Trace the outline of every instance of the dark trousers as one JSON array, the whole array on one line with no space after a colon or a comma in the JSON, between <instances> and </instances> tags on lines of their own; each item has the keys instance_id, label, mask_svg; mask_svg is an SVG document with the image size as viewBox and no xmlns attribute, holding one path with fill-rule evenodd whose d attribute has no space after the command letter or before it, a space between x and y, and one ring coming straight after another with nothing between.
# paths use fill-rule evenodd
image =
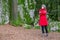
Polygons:
<instances>
[{"instance_id":1,"label":"dark trousers","mask_svg":"<svg viewBox=\"0 0 60 40\"><path fill-rule=\"evenodd\" d=\"M47 26L41 26L42 32L42 33L46 33L44 32L48 33L48 31Z\"/></svg>"}]
</instances>

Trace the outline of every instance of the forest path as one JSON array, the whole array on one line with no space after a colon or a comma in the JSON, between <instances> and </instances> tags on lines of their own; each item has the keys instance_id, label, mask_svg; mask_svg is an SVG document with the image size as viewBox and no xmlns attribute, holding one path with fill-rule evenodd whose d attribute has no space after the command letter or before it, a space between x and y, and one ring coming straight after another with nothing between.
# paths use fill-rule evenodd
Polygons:
<instances>
[{"instance_id":1,"label":"forest path","mask_svg":"<svg viewBox=\"0 0 60 40\"><path fill-rule=\"evenodd\" d=\"M0 40L60 40L60 33L56 32L50 32L48 37L42 37L41 31L38 29L25 29L22 27L14 27L8 24L6 25L0 25Z\"/></svg>"}]
</instances>

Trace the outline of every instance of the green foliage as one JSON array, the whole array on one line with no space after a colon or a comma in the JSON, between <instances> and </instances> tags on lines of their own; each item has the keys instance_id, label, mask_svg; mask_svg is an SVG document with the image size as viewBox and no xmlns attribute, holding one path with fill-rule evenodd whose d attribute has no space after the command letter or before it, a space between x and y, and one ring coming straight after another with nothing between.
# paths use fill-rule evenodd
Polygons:
<instances>
[{"instance_id":1,"label":"green foliage","mask_svg":"<svg viewBox=\"0 0 60 40\"><path fill-rule=\"evenodd\" d=\"M50 18L55 21L59 20L58 19L58 15L56 10L55 12L51 12L49 15L49 19Z\"/></svg>"},{"instance_id":2,"label":"green foliage","mask_svg":"<svg viewBox=\"0 0 60 40\"><path fill-rule=\"evenodd\" d=\"M55 21L59 20L58 19L58 10L59 12L58 7L59 3L58 5L58 0L54 0L54 2L51 1L53 0L49 0L52 2L49 3L47 8L48 8L49 15L48 13L49 17L50 18Z\"/></svg>"},{"instance_id":3,"label":"green foliage","mask_svg":"<svg viewBox=\"0 0 60 40\"><path fill-rule=\"evenodd\" d=\"M27 0L27 4L26 6L26 2L25 4L26 0L18 0L18 4L21 5L23 5L22 9L23 7L23 12L24 16L23 14L24 18L23 20L25 21L22 21L26 24L30 25L34 23L34 22L30 17L29 13L30 9L34 9L34 5L33 0ZM28 6L29 7L24 7L27 6Z\"/></svg>"},{"instance_id":4,"label":"green foliage","mask_svg":"<svg viewBox=\"0 0 60 40\"><path fill-rule=\"evenodd\" d=\"M25 7L24 10L24 22L27 24L32 25L30 24L34 22L33 21L30 17L29 13L26 9Z\"/></svg>"},{"instance_id":5,"label":"green foliage","mask_svg":"<svg viewBox=\"0 0 60 40\"><path fill-rule=\"evenodd\" d=\"M20 4L24 4L24 1L26 0L18 0L18 6Z\"/></svg>"},{"instance_id":6,"label":"green foliage","mask_svg":"<svg viewBox=\"0 0 60 40\"><path fill-rule=\"evenodd\" d=\"M9 8L8 1L6 0L2 0L2 6L1 4L2 8L2 11L1 16L0 16L2 21L1 22L0 24L5 24L6 20L6 17L9 13Z\"/></svg>"},{"instance_id":7,"label":"green foliage","mask_svg":"<svg viewBox=\"0 0 60 40\"><path fill-rule=\"evenodd\" d=\"M20 25L18 20L14 20L12 22L11 20L11 24L14 26L16 26Z\"/></svg>"},{"instance_id":8,"label":"green foliage","mask_svg":"<svg viewBox=\"0 0 60 40\"><path fill-rule=\"evenodd\" d=\"M30 9L34 9L34 7L35 5L33 0L29 1L31 0L28 0L28 8Z\"/></svg>"},{"instance_id":9,"label":"green foliage","mask_svg":"<svg viewBox=\"0 0 60 40\"><path fill-rule=\"evenodd\" d=\"M23 28L29 29L33 28L31 26L27 26Z\"/></svg>"},{"instance_id":10,"label":"green foliage","mask_svg":"<svg viewBox=\"0 0 60 40\"><path fill-rule=\"evenodd\" d=\"M59 27L58 28L55 32L60 32L60 22L56 21L53 21L49 23L48 27L48 31L51 32L51 28L55 26L55 27Z\"/></svg>"},{"instance_id":11,"label":"green foliage","mask_svg":"<svg viewBox=\"0 0 60 40\"><path fill-rule=\"evenodd\" d=\"M51 25L48 25L47 28L48 28L48 32L51 32L50 27L51 29Z\"/></svg>"},{"instance_id":12,"label":"green foliage","mask_svg":"<svg viewBox=\"0 0 60 40\"><path fill-rule=\"evenodd\" d=\"M12 0L9 0L8 5L9 3L9 14L10 12L9 16L9 20L13 20L12 9Z\"/></svg>"},{"instance_id":13,"label":"green foliage","mask_svg":"<svg viewBox=\"0 0 60 40\"><path fill-rule=\"evenodd\" d=\"M31 19L29 14L27 13L25 13L24 16L25 19L24 20L26 24L31 24L33 22L32 19Z\"/></svg>"},{"instance_id":14,"label":"green foliage","mask_svg":"<svg viewBox=\"0 0 60 40\"><path fill-rule=\"evenodd\" d=\"M59 32L60 34L60 29L59 29L55 32Z\"/></svg>"},{"instance_id":15,"label":"green foliage","mask_svg":"<svg viewBox=\"0 0 60 40\"><path fill-rule=\"evenodd\" d=\"M40 26L34 26L35 29L40 29Z\"/></svg>"},{"instance_id":16,"label":"green foliage","mask_svg":"<svg viewBox=\"0 0 60 40\"><path fill-rule=\"evenodd\" d=\"M31 29L33 27L31 25L25 24L22 26L27 29Z\"/></svg>"},{"instance_id":17,"label":"green foliage","mask_svg":"<svg viewBox=\"0 0 60 40\"><path fill-rule=\"evenodd\" d=\"M10 21L12 22L10 23L14 26L22 26L24 23L20 16L19 12L18 14L18 19Z\"/></svg>"},{"instance_id":18,"label":"green foliage","mask_svg":"<svg viewBox=\"0 0 60 40\"><path fill-rule=\"evenodd\" d=\"M59 30L56 31L60 32L60 23L58 23Z\"/></svg>"},{"instance_id":19,"label":"green foliage","mask_svg":"<svg viewBox=\"0 0 60 40\"><path fill-rule=\"evenodd\" d=\"M22 26L24 24L19 20L12 20L11 23L11 25L16 26Z\"/></svg>"}]
</instances>

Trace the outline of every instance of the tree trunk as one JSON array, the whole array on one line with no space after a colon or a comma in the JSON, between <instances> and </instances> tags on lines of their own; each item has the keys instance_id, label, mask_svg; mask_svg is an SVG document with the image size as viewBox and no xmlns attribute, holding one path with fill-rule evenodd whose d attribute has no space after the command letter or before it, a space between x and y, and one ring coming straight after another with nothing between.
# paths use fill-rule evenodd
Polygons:
<instances>
[{"instance_id":1,"label":"tree trunk","mask_svg":"<svg viewBox=\"0 0 60 40\"><path fill-rule=\"evenodd\" d=\"M12 11L13 19L16 20L18 16L17 9L17 0L12 0Z\"/></svg>"}]
</instances>

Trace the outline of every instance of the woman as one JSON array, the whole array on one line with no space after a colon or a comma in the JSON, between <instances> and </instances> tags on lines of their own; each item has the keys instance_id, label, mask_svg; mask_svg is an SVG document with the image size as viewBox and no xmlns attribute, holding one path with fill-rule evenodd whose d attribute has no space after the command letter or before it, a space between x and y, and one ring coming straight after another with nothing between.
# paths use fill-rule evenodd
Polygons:
<instances>
[{"instance_id":1,"label":"woman","mask_svg":"<svg viewBox=\"0 0 60 40\"><path fill-rule=\"evenodd\" d=\"M39 11L39 18L40 16L39 20L39 24L41 27L43 35L47 34L45 35L48 36L48 32L47 28L48 24L48 21L46 15L47 17L47 13L46 6L45 7L44 3Z\"/></svg>"}]
</instances>

